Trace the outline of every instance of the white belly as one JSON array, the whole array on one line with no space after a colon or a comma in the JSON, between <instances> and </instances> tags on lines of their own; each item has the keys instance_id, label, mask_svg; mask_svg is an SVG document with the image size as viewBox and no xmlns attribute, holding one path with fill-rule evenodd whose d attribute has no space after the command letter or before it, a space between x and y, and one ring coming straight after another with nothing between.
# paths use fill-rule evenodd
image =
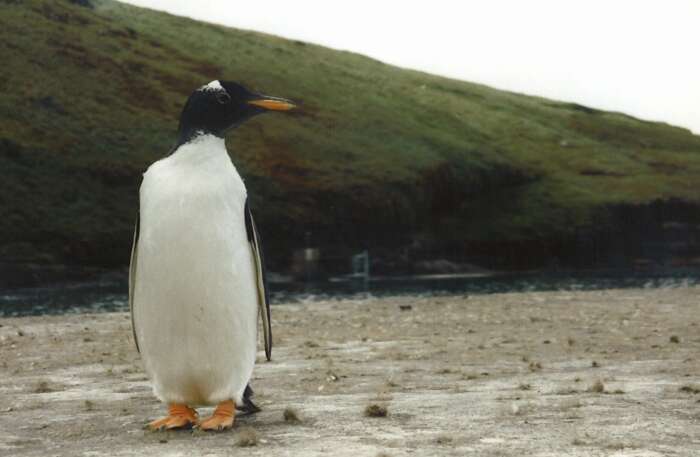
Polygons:
<instances>
[{"instance_id":1,"label":"white belly","mask_svg":"<svg viewBox=\"0 0 700 457\"><path fill-rule=\"evenodd\" d=\"M244 217L245 189L221 142L220 152L209 146L178 150L174 155L153 165L144 176L141 192L140 231L134 293L134 317L136 334L146 369L152 379L156 395L165 402L185 403L191 405L214 404L231 398L241 405L241 396L252 374L256 353L258 300L254 264L246 233Z\"/></svg>"}]
</instances>

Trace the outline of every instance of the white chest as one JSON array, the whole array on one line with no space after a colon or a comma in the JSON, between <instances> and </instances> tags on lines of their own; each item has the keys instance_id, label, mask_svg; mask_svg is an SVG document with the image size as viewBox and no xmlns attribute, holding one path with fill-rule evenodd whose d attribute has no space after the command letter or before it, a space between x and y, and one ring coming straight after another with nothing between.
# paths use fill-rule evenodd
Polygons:
<instances>
[{"instance_id":1,"label":"white chest","mask_svg":"<svg viewBox=\"0 0 700 457\"><path fill-rule=\"evenodd\" d=\"M181 147L169 157L153 164L145 173L140 192L140 218L139 257L145 262L154 263L153 268L167 269L175 276L179 276L175 270L186 267L190 276L200 270L219 269L218 276L228 273L236 275L240 263L247 264L249 256L244 211L246 192L244 184L228 156L223 139L210 136L205 136Z\"/></svg>"}]
</instances>

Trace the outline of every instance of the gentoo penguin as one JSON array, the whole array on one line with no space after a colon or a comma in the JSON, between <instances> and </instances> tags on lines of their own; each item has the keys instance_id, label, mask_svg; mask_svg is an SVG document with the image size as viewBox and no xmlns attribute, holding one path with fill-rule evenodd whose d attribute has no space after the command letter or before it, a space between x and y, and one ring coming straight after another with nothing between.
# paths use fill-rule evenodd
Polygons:
<instances>
[{"instance_id":1,"label":"gentoo penguin","mask_svg":"<svg viewBox=\"0 0 700 457\"><path fill-rule=\"evenodd\" d=\"M140 190L140 209L135 231L130 264L129 297L134 337L156 396L170 407L168 416L150 423L152 430L183 428L196 426L204 430L222 430L232 427L237 409L249 412L258 410L250 400L251 391L248 385L256 358L258 313L262 319L266 357L271 357L270 312L260 240L248 203L246 187L228 155L224 137L227 132L253 116L269 111L287 111L295 106L289 101L254 93L237 83L216 80L194 91L187 101L180 118L177 142L170 155L152 164L144 174ZM212 416L200 422L194 406L217 405Z\"/></svg>"}]
</instances>

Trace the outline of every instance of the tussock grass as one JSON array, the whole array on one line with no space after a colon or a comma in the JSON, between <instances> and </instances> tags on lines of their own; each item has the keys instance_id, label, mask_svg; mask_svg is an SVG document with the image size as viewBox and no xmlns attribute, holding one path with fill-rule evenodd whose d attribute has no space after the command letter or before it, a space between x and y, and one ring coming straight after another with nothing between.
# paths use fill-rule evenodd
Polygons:
<instances>
[{"instance_id":1,"label":"tussock grass","mask_svg":"<svg viewBox=\"0 0 700 457\"><path fill-rule=\"evenodd\" d=\"M283 418L286 423L295 424L301 423L301 419L296 409L289 407L288 407L284 409L283 414Z\"/></svg>"},{"instance_id":2,"label":"tussock grass","mask_svg":"<svg viewBox=\"0 0 700 457\"><path fill-rule=\"evenodd\" d=\"M379 418L387 417L388 413L388 409L386 405L374 403L373 404L367 405L364 411L364 414L366 417Z\"/></svg>"},{"instance_id":3,"label":"tussock grass","mask_svg":"<svg viewBox=\"0 0 700 457\"><path fill-rule=\"evenodd\" d=\"M242 427L236 436L235 445L241 447L251 447L259 445L259 438L257 432L253 428L249 427Z\"/></svg>"},{"instance_id":4,"label":"tussock grass","mask_svg":"<svg viewBox=\"0 0 700 457\"><path fill-rule=\"evenodd\" d=\"M31 392L36 393L46 393L53 392L54 390L50 385L48 381L43 380L38 382Z\"/></svg>"},{"instance_id":5,"label":"tussock grass","mask_svg":"<svg viewBox=\"0 0 700 457\"><path fill-rule=\"evenodd\" d=\"M597 380L589 387L588 392L595 393L604 393L605 391L605 387L604 383L600 380Z\"/></svg>"},{"instance_id":6,"label":"tussock grass","mask_svg":"<svg viewBox=\"0 0 700 457\"><path fill-rule=\"evenodd\" d=\"M693 385L688 384L681 386L679 389L680 392L694 394L700 394L700 386L696 385Z\"/></svg>"}]
</instances>

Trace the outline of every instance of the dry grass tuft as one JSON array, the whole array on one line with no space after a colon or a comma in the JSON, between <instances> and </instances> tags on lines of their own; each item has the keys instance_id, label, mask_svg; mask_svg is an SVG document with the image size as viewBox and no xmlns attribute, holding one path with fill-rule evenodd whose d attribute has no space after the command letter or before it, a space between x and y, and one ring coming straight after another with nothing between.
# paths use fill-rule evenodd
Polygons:
<instances>
[{"instance_id":1,"label":"dry grass tuft","mask_svg":"<svg viewBox=\"0 0 700 457\"><path fill-rule=\"evenodd\" d=\"M554 393L556 395L563 395L561 396L570 395L574 395L580 393L577 389L566 387L565 388L561 388L556 390Z\"/></svg>"},{"instance_id":2,"label":"dry grass tuft","mask_svg":"<svg viewBox=\"0 0 700 457\"><path fill-rule=\"evenodd\" d=\"M680 338L676 335L672 335L671 337L670 335L669 341L672 343L679 344L680 342Z\"/></svg>"},{"instance_id":3,"label":"dry grass tuft","mask_svg":"<svg viewBox=\"0 0 700 457\"><path fill-rule=\"evenodd\" d=\"M35 387L33 390L34 393L44 393L53 392L53 389L48 385L50 384L46 381L40 381Z\"/></svg>"},{"instance_id":4,"label":"dry grass tuft","mask_svg":"<svg viewBox=\"0 0 700 457\"><path fill-rule=\"evenodd\" d=\"M257 446L259 442L258 434L253 428L249 427L244 427L239 430L235 444L240 447L250 447Z\"/></svg>"},{"instance_id":5,"label":"dry grass tuft","mask_svg":"<svg viewBox=\"0 0 700 457\"><path fill-rule=\"evenodd\" d=\"M440 434L442 435L437 436L435 440L435 443L441 445L445 445L452 444L454 440L455 439L451 436L444 434Z\"/></svg>"},{"instance_id":6,"label":"dry grass tuft","mask_svg":"<svg viewBox=\"0 0 700 457\"><path fill-rule=\"evenodd\" d=\"M588 392L595 393L603 393L605 392L605 388L604 383L600 380L598 380L590 386L588 390Z\"/></svg>"},{"instance_id":7,"label":"dry grass tuft","mask_svg":"<svg viewBox=\"0 0 700 457\"><path fill-rule=\"evenodd\" d=\"M679 388L680 393L681 392L693 394L699 394L700 392L700 386L690 385L684 385Z\"/></svg>"},{"instance_id":8,"label":"dry grass tuft","mask_svg":"<svg viewBox=\"0 0 700 457\"><path fill-rule=\"evenodd\" d=\"M533 372L539 371L542 370L542 364L539 362L537 362L531 361L528 366L530 371Z\"/></svg>"},{"instance_id":9,"label":"dry grass tuft","mask_svg":"<svg viewBox=\"0 0 700 457\"><path fill-rule=\"evenodd\" d=\"M365 409L363 414L367 417L386 417L388 414L388 409L386 406L378 404L369 404Z\"/></svg>"},{"instance_id":10,"label":"dry grass tuft","mask_svg":"<svg viewBox=\"0 0 700 457\"><path fill-rule=\"evenodd\" d=\"M518 403L513 402L510 407L510 413L515 416L522 416L527 415L533 412L535 408L534 404L529 402L523 403L518 404Z\"/></svg>"},{"instance_id":11,"label":"dry grass tuft","mask_svg":"<svg viewBox=\"0 0 700 457\"><path fill-rule=\"evenodd\" d=\"M297 424L301 422L301 420L298 413L294 408L289 407L284 409L283 413L283 417L285 422L293 424Z\"/></svg>"}]
</instances>

